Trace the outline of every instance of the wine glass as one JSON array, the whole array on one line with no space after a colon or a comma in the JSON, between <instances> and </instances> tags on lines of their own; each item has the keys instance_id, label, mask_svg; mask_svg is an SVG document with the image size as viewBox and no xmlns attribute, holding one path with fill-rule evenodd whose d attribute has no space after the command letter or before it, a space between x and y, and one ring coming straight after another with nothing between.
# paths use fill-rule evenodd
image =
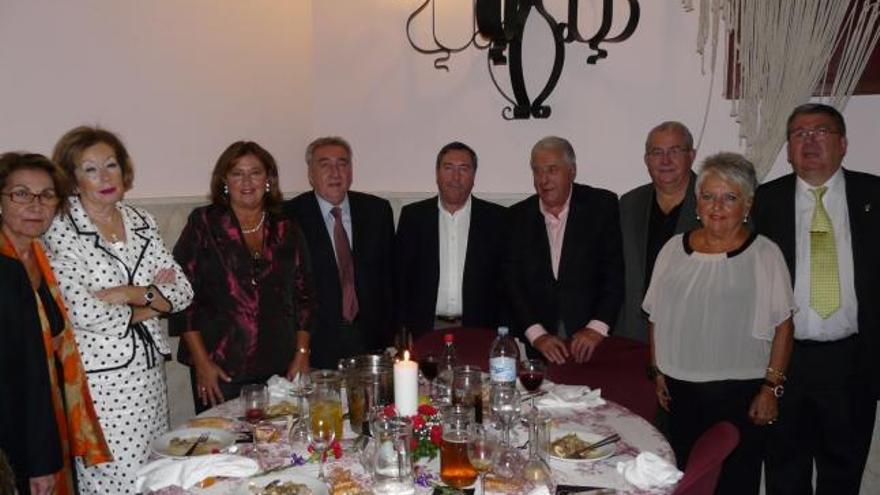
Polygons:
<instances>
[{"instance_id":1,"label":"wine glass","mask_svg":"<svg viewBox=\"0 0 880 495\"><path fill-rule=\"evenodd\" d=\"M297 399L297 404L300 417L305 417L304 399L314 391L314 384L311 379L310 374L306 372L297 372L293 378L292 383L292 393Z\"/></svg>"},{"instance_id":2,"label":"wine glass","mask_svg":"<svg viewBox=\"0 0 880 495\"><path fill-rule=\"evenodd\" d=\"M265 416L265 411L268 406L269 400L268 387L264 384L248 384L241 387L240 397L244 410L245 420L252 424L256 424L263 420Z\"/></svg>"},{"instance_id":3,"label":"wine glass","mask_svg":"<svg viewBox=\"0 0 880 495\"><path fill-rule=\"evenodd\" d=\"M470 428L467 449L468 459L478 474L479 493L485 493L484 478L486 474L491 468L497 455L498 447L496 440L484 426L475 422Z\"/></svg>"},{"instance_id":4,"label":"wine glass","mask_svg":"<svg viewBox=\"0 0 880 495\"><path fill-rule=\"evenodd\" d=\"M439 363L435 354L429 352L424 356L421 357L419 361L419 368L428 385L428 396L433 398L434 388L434 381L438 375L439 367Z\"/></svg>"},{"instance_id":5,"label":"wine glass","mask_svg":"<svg viewBox=\"0 0 880 495\"><path fill-rule=\"evenodd\" d=\"M519 416L521 409L521 398L519 393L514 386L494 386L491 393L491 410L496 419L500 422L503 428L503 442L505 446L510 447L510 429L514 422Z\"/></svg>"},{"instance_id":6,"label":"wine glass","mask_svg":"<svg viewBox=\"0 0 880 495\"><path fill-rule=\"evenodd\" d=\"M545 365L543 361L538 359L528 359L520 364L518 375L519 380L523 387L528 392L533 393L530 399L530 405L534 411L535 394L540 388L545 376Z\"/></svg>"},{"instance_id":7,"label":"wine glass","mask_svg":"<svg viewBox=\"0 0 880 495\"><path fill-rule=\"evenodd\" d=\"M336 437L336 421L331 417L321 411L316 411L312 410L310 417L310 439L316 450L320 453L318 478L325 482L324 468L325 458L329 449Z\"/></svg>"}]
</instances>

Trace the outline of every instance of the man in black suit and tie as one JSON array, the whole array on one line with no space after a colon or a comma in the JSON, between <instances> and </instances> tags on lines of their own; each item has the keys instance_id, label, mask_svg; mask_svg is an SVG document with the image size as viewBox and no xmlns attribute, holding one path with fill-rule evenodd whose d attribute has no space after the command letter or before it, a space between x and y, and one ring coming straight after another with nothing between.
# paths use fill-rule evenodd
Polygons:
<instances>
[{"instance_id":1,"label":"man in black suit and tie","mask_svg":"<svg viewBox=\"0 0 880 495\"><path fill-rule=\"evenodd\" d=\"M688 128L679 122L667 121L656 126L649 133L646 141L644 159L651 181L624 194L620 200L621 227L623 239L623 254L625 266L625 297L619 317L613 331L617 335L648 343L647 318L641 308L657 255L663 246L673 235L693 230L700 225L696 215L696 200L694 192L696 177L691 168L697 152L693 148L693 138Z\"/></svg>"},{"instance_id":2,"label":"man in black suit and tie","mask_svg":"<svg viewBox=\"0 0 880 495\"><path fill-rule=\"evenodd\" d=\"M476 153L464 143L454 142L444 146L437 155L435 174L440 195L407 205L401 211L395 243L396 283L396 300L400 323L414 337L433 329L457 326L496 327L502 319L503 281L502 266L505 249L505 207L471 196L478 164Z\"/></svg>"},{"instance_id":3,"label":"man in black suit and tie","mask_svg":"<svg viewBox=\"0 0 880 495\"><path fill-rule=\"evenodd\" d=\"M794 293L798 311L794 313L795 342L778 420L771 426L767 465L767 494L813 494L812 477L814 460L817 468L816 494L858 494L872 436L880 381L880 255L880 203L880 177L840 168L848 146L844 119L834 107L810 103L797 107L787 121L788 157L794 172L758 188L753 216L758 232L775 241L784 254L794 282ZM768 370L779 375L785 370Z\"/></svg>"},{"instance_id":4,"label":"man in black suit and tie","mask_svg":"<svg viewBox=\"0 0 880 495\"><path fill-rule=\"evenodd\" d=\"M390 205L387 200L368 194L350 191L352 180L352 153L350 145L341 137L322 137L309 144L306 151L309 181L314 189L285 202L285 211L297 219L308 244L316 288L318 307L316 328L310 339L310 366L318 368L336 368L339 359L383 348L391 343L393 331L391 254L393 247L393 218Z\"/></svg>"},{"instance_id":5,"label":"man in black suit and tie","mask_svg":"<svg viewBox=\"0 0 880 495\"><path fill-rule=\"evenodd\" d=\"M623 296L623 262L617 197L612 192L574 183L576 172L575 153L570 143L563 138L552 136L537 141L531 152L531 166L536 194L510 208L511 233L506 268L514 335L525 336L529 343L551 362L562 363L571 357L577 362L586 362L608 332L609 326L616 321Z\"/></svg>"}]
</instances>

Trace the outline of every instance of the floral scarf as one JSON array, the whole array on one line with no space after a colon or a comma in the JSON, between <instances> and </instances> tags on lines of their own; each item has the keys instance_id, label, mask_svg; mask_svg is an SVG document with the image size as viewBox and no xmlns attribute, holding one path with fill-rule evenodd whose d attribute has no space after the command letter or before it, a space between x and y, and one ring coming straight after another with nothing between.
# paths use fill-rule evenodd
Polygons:
<instances>
[{"instance_id":1,"label":"floral scarf","mask_svg":"<svg viewBox=\"0 0 880 495\"><path fill-rule=\"evenodd\" d=\"M64 316L64 328L58 336L58 349L55 351L49 322L39 295L34 291L42 328L42 335L46 354L52 393L52 400L62 446L63 469L56 474L56 490L59 495L73 494L71 471L71 457L82 457L87 466L112 461L112 455L106 442L95 411L86 380L86 376L74 337L72 325L68 317L56 280L40 243L33 240L31 247L42 276L56 304ZM10 241L0 231L0 253L16 260L21 259ZM59 377L56 371L57 359L64 375ZM63 380L64 399L58 384L59 378Z\"/></svg>"}]
</instances>

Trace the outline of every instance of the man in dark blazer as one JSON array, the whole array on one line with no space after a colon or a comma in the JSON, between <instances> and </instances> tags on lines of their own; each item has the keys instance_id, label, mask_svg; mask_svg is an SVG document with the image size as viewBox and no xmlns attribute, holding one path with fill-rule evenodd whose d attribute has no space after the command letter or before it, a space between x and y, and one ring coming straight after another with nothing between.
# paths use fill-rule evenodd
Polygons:
<instances>
[{"instance_id":1,"label":"man in dark blazer","mask_svg":"<svg viewBox=\"0 0 880 495\"><path fill-rule=\"evenodd\" d=\"M536 194L510 208L510 224L509 249L505 268L509 293L514 335L524 336L532 346L551 362L560 363L572 358L577 362L587 361L617 318L623 296L623 261L617 196L608 191L574 183L576 172L575 154L570 142L552 135L537 142L531 151L531 166Z\"/></svg>"},{"instance_id":2,"label":"man in dark blazer","mask_svg":"<svg viewBox=\"0 0 880 495\"><path fill-rule=\"evenodd\" d=\"M303 230L310 254L318 304L316 328L310 339L310 366L318 368L336 368L338 359L381 349L390 344L393 336L392 291L392 269L391 260L394 232L392 210L387 200L368 194L350 191L352 180L352 152L349 144L340 137L322 137L310 143L306 151L309 181L314 189L285 202L285 212L294 216Z\"/></svg>"},{"instance_id":3,"label":"man in dark blazer","mask_svg":"<svg viewBox=\"0 0 880 495\"><path fill-rule=\"evenodd\" d=\"M845 121L838 111L824 104L804 104L795 109L787 121L788 159L795 172L763 185L757 190L753 218L758 232L777 242L784 255L792 275L797 310L794 314L795 342L778 420L771 426L767 465L767 494L812 494L813 461L817 468L815 494L858 494L869 449L880 388L880 232L880 177L840 168L847 149ZM768 370L768 375L786 370Z\"/></svg>"},{"instance_id":4,"label":"man in dark blazer","mask_svg":"<svg viewBox=\"0 0 880 495\"><path fill-rule=\"evenodd\" d=\"M691 168L696 155L693 145L693 138L688 128L679 122L667 121L656 126L649 133L646 140L644 159L651 181L624 194L620 200L621 229L623 238L623 255L625 266L625 292L623 305L617 323L612 330L615 336L627 337L648 343L647 318L641 307L657 255L662 247L673 235L693 230L700 225L696 215L696 201L694 193L696 177Z\"/></svg>"},{"instance_id":5,"label":"man in dark blazer","mask_svg":"<svg viewBox=\"0 0 880 495\"><path fill-rule=\"evenodd\" d=\"M395 242L396 286L396 301L400 324L415 337L433 329L454 326L496 327L502 320L503 282L502 267L504 252L506 208L480 199L471 195L478 163L476 153L464 143L454 142L444 146L438 154L436 162L436 177L439 195L407 205L401 211Z\"/></svg>"}]
</instances>

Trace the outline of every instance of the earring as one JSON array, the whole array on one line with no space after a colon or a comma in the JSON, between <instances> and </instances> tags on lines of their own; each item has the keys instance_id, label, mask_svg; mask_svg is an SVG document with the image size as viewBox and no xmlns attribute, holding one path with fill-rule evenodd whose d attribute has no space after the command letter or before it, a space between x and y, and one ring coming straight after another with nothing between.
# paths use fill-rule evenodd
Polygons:
<instances>
[{"instance_id":1,"label":"earring","mask_svg":"<svg viewBox=\"0 0 880 495\"><path fill-rule=\"evenodd\" d=\"M747 215L745 216L744 216L743 220L743 224L748 224L749 218L749 216Z\"/></svg>"},{"instance_id":2,"label":"earring","mask_svg":"<svg viewBox=\"0 0 880 495\"><path fill-rule=\"evenodd\" d=\"M265 192L268 193L270 192L270 183L268 180L265 185Z\"/></svg>"},{"instance_id":3,"label":"earring","mask_svg":"<svg viewBox=\"0 0 880 495\"><path fill-rule=\"evenodd\" d=\"M228 186L229 185L224 183L223 192L224 195L228 195L229 191Z\"/></svg>"},{"instance_id":4,"label":"earring","mask_svg":"<svg viewBox=\"0 0 880 495\"><path fill-rule=\"evenodd\" d=\"M701 220L701 218L699 214L696 214L696 219L699 223Z\"/></svg>"}]
</instances>

